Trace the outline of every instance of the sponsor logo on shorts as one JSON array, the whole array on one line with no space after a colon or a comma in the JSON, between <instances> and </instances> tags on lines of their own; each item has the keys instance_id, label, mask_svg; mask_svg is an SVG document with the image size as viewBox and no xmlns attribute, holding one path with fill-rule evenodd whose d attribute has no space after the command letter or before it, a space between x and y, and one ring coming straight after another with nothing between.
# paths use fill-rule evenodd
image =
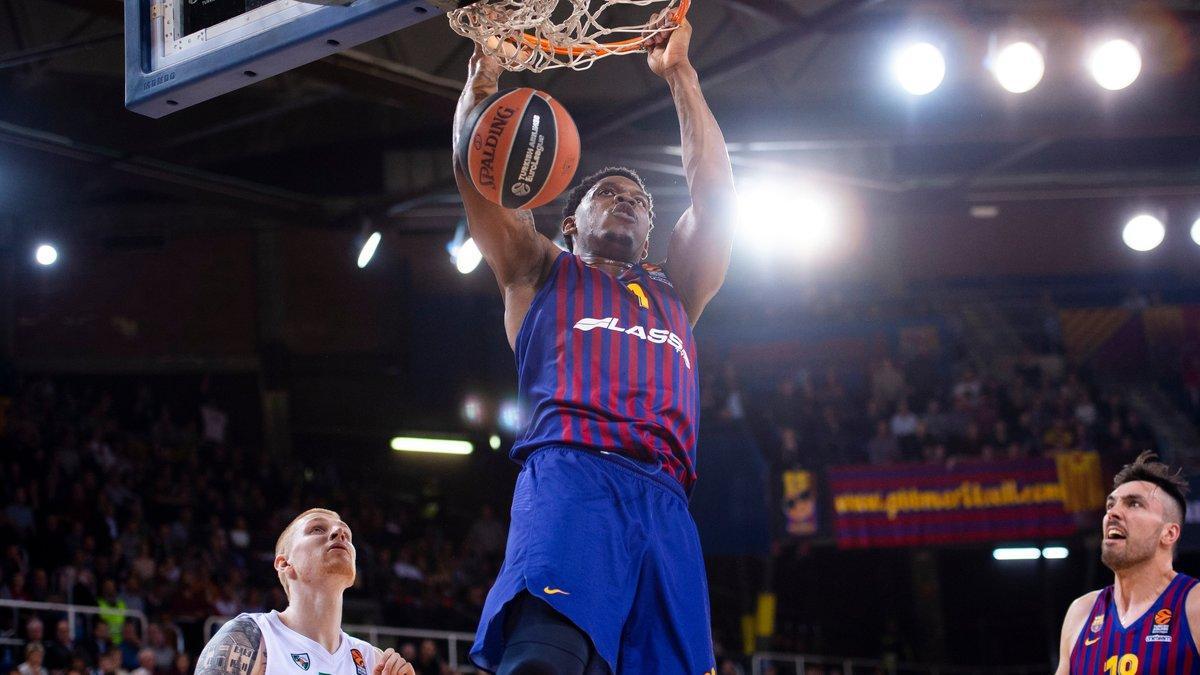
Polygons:
<instances>
[{"instance_id":1,"label":"sponsor logo on shorts","mask_svg":"<svg viewBox=\"0 0 1200 675\"><path fill-rule=\"evenodd\" d=\"M355 665L356 675L367 675L367 671L364 658L361 651L357 649L352 649L350 653L354 664Z\"/></svg>"},{"instance_id":2,"label":"sponsor logo on shorts","mask_svg":"<svg viewBox=\"0 0 1200 675\"><path fill-rule=\"evenodd\" d=\"M309 670L311 663L310 656L306 653L292 653L291 657L295 664L303 670L305 671Z\"/></svg>"},{"instance_id":3,"label":"sponsor logo on shorts","mask_svg":"<svg viewBox=\"0 0 1200 675\"><path fill-rule=\"evenodd\" d=\"M556 588L552 588L548 586L544 586L543 593L547 595L570 595L570 593L566 591Z\"/></svg>"},{"instance_id":4,"label":"sponsor logo on shorts","mask_svg":"<svg viewBox=\"0 0 1200 675\"><path fill-rule=\"evenodd\" d=\"M690 370L692 368L689 357L681 339L678 335L670 331L662 329L647 329L639 325L628 327L621 326L617 317L607 317L605 318L582 318L574 325L574 329L586 332L599 328L630 335L654 344L668 344L682 359L685 366Z\"/></svg>"}]
</instances>

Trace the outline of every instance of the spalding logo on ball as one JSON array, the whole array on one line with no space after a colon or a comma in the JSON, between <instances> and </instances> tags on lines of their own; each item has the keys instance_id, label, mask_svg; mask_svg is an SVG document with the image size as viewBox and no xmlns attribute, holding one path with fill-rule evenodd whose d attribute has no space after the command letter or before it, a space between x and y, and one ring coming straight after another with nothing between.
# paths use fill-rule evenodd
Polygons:
<instances>
[{"instance_id":1,"label":"spalding logo on ball","mask_svg":"<svg viewBox=\"0 0 1200 675\"><path fill-rule=\"evenodd\" d=\"M473 185L487 199L508 209L531 209L551 202L568 187L578 165L580 148L578 131L571 117L560 103L544 92L530 88L519 88L497 92L480 103L468 118L466 128L470 131L461 137L457 154Z\"/></svg>"}]
</instances>

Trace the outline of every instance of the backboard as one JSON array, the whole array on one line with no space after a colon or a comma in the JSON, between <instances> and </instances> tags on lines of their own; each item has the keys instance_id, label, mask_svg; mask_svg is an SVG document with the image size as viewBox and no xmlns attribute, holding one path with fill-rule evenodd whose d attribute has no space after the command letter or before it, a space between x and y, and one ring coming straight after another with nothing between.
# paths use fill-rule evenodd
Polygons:
<instances>
[{"instance_id":1,"label":"backboard","mask_svg":"<svg viewBox=\"0 0 1200 675\"><path fill-rule=\"evenodd\" d=\"M467 4L473 0L347 0L347 4L319 4L289 0L125 0L126 107L141 114L157 118L384 35Z\"/></svg>"}]
</instances>

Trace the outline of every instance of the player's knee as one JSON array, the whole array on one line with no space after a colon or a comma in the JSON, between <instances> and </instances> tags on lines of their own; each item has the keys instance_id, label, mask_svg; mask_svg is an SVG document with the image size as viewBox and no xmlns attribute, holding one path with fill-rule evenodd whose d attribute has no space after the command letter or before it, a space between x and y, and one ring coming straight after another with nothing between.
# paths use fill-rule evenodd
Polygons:
<instances>
[{"instance_id":1,"label":"player's knee","mask_svg":"<svg viewBox=\"0 0 1200 675\"><path fill-rule=\"evenodd\" d=\"M586 664L575 655L569 652L550 645L535 643L519 643L510 645L505 651L496 675L582 675Z\"/></svg>"}]
</instances>

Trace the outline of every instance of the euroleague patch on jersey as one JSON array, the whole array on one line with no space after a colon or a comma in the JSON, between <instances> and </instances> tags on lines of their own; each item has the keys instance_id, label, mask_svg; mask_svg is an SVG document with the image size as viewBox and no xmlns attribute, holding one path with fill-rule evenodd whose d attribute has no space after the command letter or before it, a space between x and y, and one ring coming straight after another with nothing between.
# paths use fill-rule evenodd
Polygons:
<instances>
[{"instance_id":1,"label":"euroleague patch on jersey","mask_svg":"<svg viewBox=\"0 0 1200 675\"><path fill-rule=\"evenodd\" d=\"M692 369L689 357L681 339L678 335L670 331L662 329L651 329L647 331L643 326L637 325L626 328L620 325L618 317L606 317L601 319L593 318L582 318L574 325L574 329L585 333L597 328L601 328L630 335L654 344L669 344L682 359L685 366L690 370Z\"/></svg>"},{"instance_id":2,"label":"euroleague patch on jersey","mask_svg":"<svg viewBox=\"0 0 1200 675\"><path fill-rule=\"evenodd\" d=\"M364 658L361 651L357 649L351 649L350 653L355 666L356 672L357 675L367 675L367 671Z\"/></svg>"},{"instance_id":3,"label":"euroleague patch on jersey","mask_svg":"<svg viewBox=\"0 0 1200 675\"><path fill-rule=\"evenodd\" d=\"M1153 616L1154 624L1151 628L1151 634L1147 636L1147 642L1170 642L1171 638L1170 633L1173 614L1170 609L1161 609Z\"/></svg>"},{"instance_id":4,"label":"euroleague patch on jersey","mask_svg":"<svg viewBox=\"0 0 1200 675\"><path fill-rule=\"evenodd\" d=\"M648 276L653 280L667 285L673 288L673 285L669 279L661 266L648 263L643 263L642 267L646 271Z\"/></svg>"},{"instance_id":5,"label":"euroleague patch on jersey","mask_svg":"<svg viewBox=\"0 0 1200 675\"><path fill-rule=\"evenodd\" d=\"M303 670L308 671L311 665L311 661L309 655L306 653L292 653L291 657L295 664Z\"/></svg>"}]
</instances>

